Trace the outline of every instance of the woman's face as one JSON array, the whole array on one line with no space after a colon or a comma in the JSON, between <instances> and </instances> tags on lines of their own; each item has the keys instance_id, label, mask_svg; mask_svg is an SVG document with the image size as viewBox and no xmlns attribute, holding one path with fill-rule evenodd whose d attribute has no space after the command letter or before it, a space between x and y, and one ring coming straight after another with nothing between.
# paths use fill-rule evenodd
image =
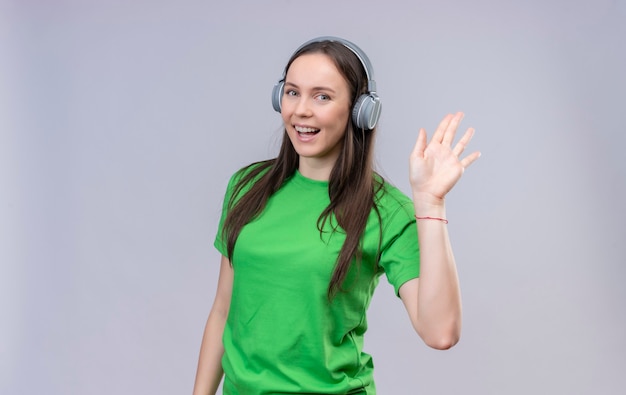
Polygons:
<instances>
[{"instance_id":1,"label":"woman's face","mask_svg":"<svg viewBox=\"0 0 626 395\"><path fill-rule=\"evenodd\" d=\"M290 66L285 78L284 92L281 105L281 112L287 133L296 151L300 157L300 171L303 167L312 166L316 169L326 168L331 170L341 150L343 139L350 117L351 94L348 83L328 56L320 53L304 54L295 59Z\"/></svg>"}]
</instances>

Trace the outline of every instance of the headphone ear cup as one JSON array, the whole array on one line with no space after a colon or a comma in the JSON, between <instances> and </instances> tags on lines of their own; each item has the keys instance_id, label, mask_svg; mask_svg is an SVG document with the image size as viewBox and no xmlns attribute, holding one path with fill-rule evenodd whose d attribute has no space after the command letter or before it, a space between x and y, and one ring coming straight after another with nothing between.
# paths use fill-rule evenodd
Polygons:
<instances>
[{"instance_id":1,"label":"headphone ear cup","mask_svg":"<svg viewBox=\"0 0 626 395\"><path fill-rule=\"evenodd\" d=\"M371 130L375 127L380 116L381 108L381 101L375 93L361 95L354 104L352 112L352 119L355 125L360 129Z\"/></svg>"},{"instance_id":2,"label":"headphone ear cup","mask_svg":"<svg viewBox=\"0 0 626 395\"><path fill-rule=\"evenodd\" d=\"M281 105L284 88L284 81L282 80L275 84L272 91L272 105L275 111L280 113L281 111Z\"/></svg>"}]
</instances>

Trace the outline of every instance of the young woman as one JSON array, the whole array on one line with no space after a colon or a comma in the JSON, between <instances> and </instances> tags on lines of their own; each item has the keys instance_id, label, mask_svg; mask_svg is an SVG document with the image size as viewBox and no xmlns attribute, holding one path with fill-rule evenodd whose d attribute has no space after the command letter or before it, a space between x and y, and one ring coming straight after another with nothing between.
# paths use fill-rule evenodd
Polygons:
<instances>
[{"instance_id":1,"label":"young woman","mask_svg":"<svg viewBox=\"0 0 626 395\"><path fill-rule=\"evenodd\" d=\"M275 159L255 163L235 173L228 186L221 221L215 245L222 255L217 291L202 341L194 394L215 394L223 375L224 394L375 394L372 358L362 350L367 308L380 275L384 273L405 306L413 326L425 343L436 349L449 349L459 340L461 326L461 301L456 269L446 227L445 197L468 166L479 157L478 151L459 159L474 131L469 128L456 145L452 144L463 113L445 116L428 143L425 130L420 129L410 160L411 199L389 184L373 171L372 157L375 128L381 105L376 95L372 69L366 55L352 43L335 37L322 37L303 44L293 55L273 93L273 107L282 114L285 132L280 152Z\"/></svg>"}]
</instances>

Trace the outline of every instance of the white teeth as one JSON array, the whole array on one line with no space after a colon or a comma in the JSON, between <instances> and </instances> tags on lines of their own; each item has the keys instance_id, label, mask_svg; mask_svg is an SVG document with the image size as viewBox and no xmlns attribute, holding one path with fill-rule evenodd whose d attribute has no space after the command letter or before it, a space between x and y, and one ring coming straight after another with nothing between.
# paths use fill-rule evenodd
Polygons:
<instances>
[{"instance_id":1,"label":"white teeth","mask_svg":"<svg viewBox=\"0 0 626 395\"><path fill-rule=\"evenodd\" d=\"M320 131L318 130L320 129L309 128L307 127L295 126L295 130L300 133L312 133Z\"/></svg>"}]
</instances>

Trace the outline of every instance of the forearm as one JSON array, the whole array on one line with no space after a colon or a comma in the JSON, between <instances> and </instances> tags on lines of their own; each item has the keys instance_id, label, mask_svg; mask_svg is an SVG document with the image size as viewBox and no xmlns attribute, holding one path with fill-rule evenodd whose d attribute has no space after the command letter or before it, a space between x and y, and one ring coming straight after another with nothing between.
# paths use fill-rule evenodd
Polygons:
<instances>
[{"instance_id":1,"label":"forearm","mask_svg":"<svg viewBox=\"0 0 626 395\"><path fill-rule=\"evenodd\" d=\"M457 270L445 222L433 219L417 219L417 228L420 246L420 274L418 294L416 329L425 342L432 347L445 349L449 348L458 342L461 330L461 298ZM445 207L443 203L435 205L423 204L416 198L415 211L417 217L446 218Z\"/></svg>"},{"instance_id":2,"label":"forearm","mask_svg":"<svg viewBox=\"0 0 626 395\"><path fill-rule=\"evenodd\" d=\"M223 375L223 371L221 361L224 351L222 337L226 319L226 315L212 310L207 321L202 341L193 394L196 395L214 395L216 392Z\"/></svg>"},{"instance_id":3,"label":"forearm","mask_svg":"<svg viewBox=\"0 0 626 395\"><path fill-rule=\"evenodd\" d=\"M445 349L455 345L460 336L461 326L461 301L457 270L445 222L434 219L418 219L417 224L420 252L420 277L405 283L399 290L414 327L422 338L429 346L440 349ZM458 112L444 117L428 142L425 129L420 129L414 148L410 155L409 174L416 216L421 217L446 218L444 198L456 184L466 169L480 156L480 152L474 152L461 159L461 155L474 134L474 129L470 128L463 134L457 143L453 145L458 125L465 114Z\"/></svg>"}]
</instances>

